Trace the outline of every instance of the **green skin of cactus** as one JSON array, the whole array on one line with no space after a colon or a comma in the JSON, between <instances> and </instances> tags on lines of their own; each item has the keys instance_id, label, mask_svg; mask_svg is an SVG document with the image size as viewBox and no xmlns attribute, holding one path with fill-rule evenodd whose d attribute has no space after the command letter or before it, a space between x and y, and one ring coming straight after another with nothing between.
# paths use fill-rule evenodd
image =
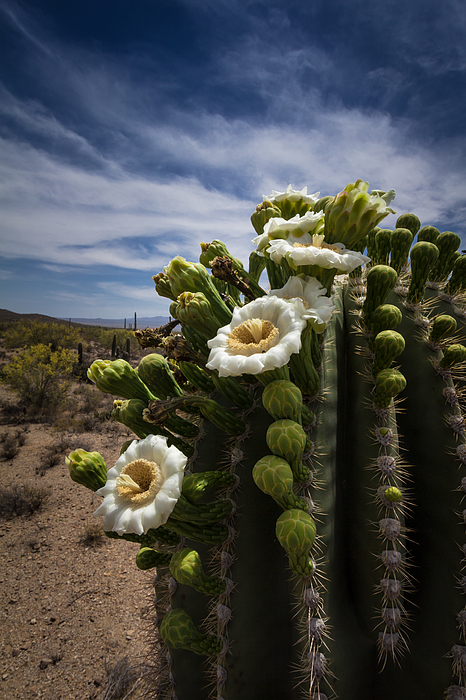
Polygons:
<instances>
[{"instance_id":1,"label":"green skin of cactus","mask_svg":"<svg viewBox=\"0 0 466 700\"><path fill-rule=\"evenodd\" d=\"M233 405L239 408L251 408L253 404L253 400L251 394L244 386L240 384L237 378L233 377L219 377L216 370L211 373L211 379L215 387L226 397L230 400Z\"/></svg>"},{"instance_id":2,"label":"green skin of cactus","mask_svg":"<svg viewBox=\"0 0 466 700\"><path fill-rule=\"evenodd\" d=\"M164 618L160 626L160 633L164 642L171 648L176 649L188 649L199 655L205 655L209 656L220 653L222 646L216 637L202 634L197 630L190 616L183 609L172 609Z\"/></svg>"},{"instance_id":3,"label":"green skin of cactus","mask_svg":"<svg viewBox=\"0 0 466 700\"><path fill-rule=\"evenodd\" d=\"M458 249L461 244L461 238L456 234L447 230L439 235L435 243L439 251L439 255L438 260L431 270L429 276L429 280L439 283L445 281L450 274L459 255Z\"/></svg>"},{"instance_id":4,"label":"green skin of cactus","mask_svg":"<svg viewBox=\"0 0 466 700\"><path fill-rule=\"evenodd\" d=\"M421 225L419 218L415 215L411 213L407 213L401 215L396 222L396 228L406 229L410 231L414 237L419 230Z\"/></svg>"},{"instance_id":5,"label":"green skin of cactus","mask_svg":"<svg viewBox=\"0 0 466 700\"><path fill-rule=\"evenodd\" d=\"M289 365L292 377L294 382L299 388L303 394L313 396L318 394L320 386L320 379L315 367L313 357L313 353L315 356L315 350L312 329L305 329L301 337L302 343L299 353L295 353L290 357Z\"/></svg>"},{"instance_id":6,"label":"green skin of cactus","mask_svg":"<svg viewBox=\"0 0 466 700\"><path fill-rule=\"evenodd\" d=\"M442 314L444 315L438 315L433 321L430 330L429 337L432 342L437 343L446 337L454 334L457 328L457 321L450 315Z\"/></svg>"},{"instance_id":7,"label":"green skin of cactus","mask_svg":"<svg viewBox=\"0 0 466 700\"><path fill-rule=\"evenodd\" d=\"M180 537L168 528L162 526L156 529L149 529L147 533L142 535L138 535L133 533L125 533L121 535L114 531L105 531L105 535L110 539L123 540L137 543L142 547L148 547L155 543L172 547L179 545L180 541Z\"/></svg>"},{"instance_id":8,"label":"green skin of cactus","mask_svg":"<svg viewBox=\"0 0 466 700\"><path fill-rule=\"evenodd\" d=\"M386 298L388 293L392 290L396 283L397 279L397 275L394 269L385 265L377 265L371 268L367 276L367 292L363 307L364 324L371 329L372 318L373 314L377 307L383 304Z\"/></svg>"},{"instance_id":9,"label":"green skin of cactus","mask_svg":"<svg viewBox=\"0 0 466 700\"><path fill-rule=\"evenodd\" d=\"M202 528L215 524L229 516L233 508L233 502L229 499L221 499L207 503L192 503L182 494L177 501L169 519L170 526L174 520L195 525Z\"/></svg>"},{"instance_id":10,"label":"green skin of cactus","mask_svg":"<svg viewBox=\"0 0 466 700\"><path fill-rule=\"evenodd\" d=\"M354 250L364 254L365 248L366 250L368 237L367 234L364 238L357 242L353 249ZM357 278L361 277L362 273L362 268L363 267L359 266L349 273L350 278Z\"/></svg>"},{"instance_id":11,"label":"green skin of cactus","mask_svg":"<svg viewBox=\"0 0 466 700\"><path fill-rule=\"evenodd\" d=\"M392 369L384 369L376 375L376 389L374 393L374 404L379 408L388 408L391 402L392 398L405 389L406 385L406 379L399 371Z\"/></svg>"},{"instance_id":12,"label":"green skin of cactus","mask_svg":"<svg viewBox=\"0 0 466 700\"><path fill-rule=\"evenodd\" d=\"M184 497L192 503L196 503L199 499L203 497L207 491L213 488L225 488L229 486L233 486L236 482L236 476L224 471L216 470L193 474L184 477L182 485L182 492Z\"/></svg>"},{"instance_id":13,"label":"green skin of cactus","mask_svg":"<svg viewBox=\"0 0 466 700\"><path fill-rule=\"evenodd\" d=\"M390 243L391 251L390 265L399 274L406 267L409 255L409 251L413 241L413 233L410 229L398 227L391 233Z\"/></svg>"},{"instance_id":14,"label":"green skin of cactus","mask_svg":"<svg viewBox=\"0 0 466 700\"><path fill-rule=\"evenodd\" d=\"M269 455L264 457L255 464L253 471L253 477L254 481L260 490L273 498L283 510L298 509L308 512L309 508L309 504L305 499L297 497L293 492L293 473L290 466L285 460L273 455Z\"/></svg>"},{"instance_id":15,"label":"green skin of cactus","mask_svg":"<svg viewBox=\"0 0 466 700\"><path fill-rule=\"evenodd\" d=\"M374 438L375 417L371 382L366 381L368 358L357 350L366 340L355 332L357 305L338 283L335 298L337 309L327 330L321 379L324 401L314 403L317 415L316 442L324 447L318 459L320 489L315 493L322 516L316 526L324 555L317 568L325 581L324 610L330 619L331 638L326 641L335 679L329 681L338 697L351 700L425 700L443 697L448 686L458 683L451 674L451 645L461 644L456 617L466 603L460 586L462 555L459 546L465 541L464 524L458 516L462 495L458 488L466 468L454 456L460 440L444 422L446 407L443 391L446 380L436 372L430 360L442 358L421 341L412 315L393 291L386 300L403 313L399 331L407 344L399 359L400 370L407 380L403 411L397 412L403 460L409 464L409 487L415 503L403 522L409 535L398 545L412 564L413 590L405 592L411 614L409 630L404 630L408 649L394 662L390 657L377 666L377 639L382 626L378 612L384 603L375 592L383 575L380 556L386 545L379 537L377 524L381 517L377 498L378 474L373 465L381 450ZM303 688L296 688L294 669L301 659L303 629L295 611L300 582L290 579L287 553L273 533L281 508L275 500L258 489L252 478L253 466L268 452L265 437L271 418L259 403L251 416L251 431L241 443L243 458L237 469L242 485L237 491L237 515L234 560L227 574L235 583L229 604L233 614L228 629L230 647L224 662L228 680L220 695L227 700L256 700L261 697L299 700ZM174 610L166 616L165 641L169 644L178 700L207 700L209 679L202 661L180 644L180 633L169 637L170 615L176 628L176 609L186 609L198 629L209 618L217 601L181 583L170 599ZM217 426L211 425L201 443L193 469L202 473L224 463L228 440ZM207 567L212 540L196 547ZM396 503L404 490L396 482L387 493ZM395 448L398 440L390 402L388 426L393 429ZM181 634L189 649L192 625L181 623L190 632ZM324 679L319 690L332 697ZM309 566L312 547L302 556ZM210 650L213 663L220 644ZM309 572L295 576L307 580Z\"/></svg>"},{"instance_id":16,"label":"green skin of cactus","mask_svg":"<svg viewBox=\"0 0 466 700\"><path fill-rule=\"evenodd\" d=\"M157 353L152 353L142 358L136 370L139 377L155 396L162 399L183 395L182 390L176 381L166 359L161 355Z\"/></svg>"},{"instance_id":17,"label":"green skin of cactus","mask_svg":"<svg viewBox=\"0 0 466 700\"><path fill-rule=\"evenodd\" d=\"M251 222L257 234L263 234L265 225L271 218L278 217L282 217L282 212L276 205L269 202L265 201L260 205L259 205L251 217Z\"/></svg>"},{"instance_id":18,"label":"green skin of cactus","mask_svg":"<svg viewBox=\"0 0 466 700\"><path fill-rule=\"evenodd\" d=\"M440 234L439 230L435 227L431 226L424 226L419 230L418 235L418 242L425 241L436 244L435 243L437 239Z\"/></svg>"},{"instance_id":19,"label":"green skin of cactus","mask_svg":"<svg viewBox=\"0 0 466 700\"><path fill-rule=\"evenodd\" d=\"M302 425L301 413L302 409L302 394L300 390L294 383L283 380L278 380L268 384L264 389L262 396L262 402L264 407L275 420L286 418Z\"/></svg>"},{"instance_id":20,"label":"green skin of cactus","mask_svg":"<svg viewBox=\"0 0 466 700\"><path fill-rule=\"evenodd\" d=\"M87 487L94 492L105 485L107 477L107 469L105 461L98 452L88 452L83 449L77 449L69 454L69 458L65 458L65 462L68 468L72 480L77 483Z\"/></svg>"},{"instance_id":21,"label":"green skin of cactus","mask_svg":"<svg viewBox=\"0 0 466 700\"><path fill-rule=\"evenodd\" d=\"M149 570L156 567L168 566L172 557L170 553L159 552L149 547L141 547L136 556L136 566L141 570Z\"/></svg>"},{"instance_id":22,"label":"green skin of cactus","mask_svg":"<svg viewBox=\"0 0 466 700\"><path fill-rule=\"evenodd\" d=\"M297 509L291 509L286 511L277 519L276 526L276 535L278 540L287 553L289 558L290 567L298 576L302 577L311 576L316 566L310 556L310 551L314 543L316 535L316 528L315 523L309 514Z\"/></svg>"},{"instance_id":23,"label":"green skin of cactus","mask_svg":"<svg viewBox=\"0 0 466 700\"><path fill-rule=\"evenodd\" d=\"M95 383L96 387L102 392L128 399L135 398L147 402L156 398L151 392L128 362L122 359L113 361L105 360L96 360L91 366L88 371L88 378Z\"/></svg>"},{"instance_id":24,"label":"green skin of cactus","mask_svg":"<svg viewBox=\"0 0 466 700\"><path fill-rule=\"evenodd\" d=\"M454 295L466 289L466 255L461 255L454 263L451 277L445 289L446 294Z\"/></svg>"},{"instance_id":25,"label":"green skin of cactus","mask_svg":"<svg viewBox=\"0 0 466 700\"><path fill-rule=\"evenodd\" d=\"M186 324L182 324L182 334L184 338L188 341L197 353L199 353L201 363L205 364L209 355L209 349L206 343L206 338L203 334L198 331L193 327Z\"/></svg>"},{"instance_id":26,"label":"green skin of cactus","mask_svg":"<svg viewBox=\"0 0 466 700\"><path fill-rule=\"evenodd\" d=\"M376 251L376 258L372 261L377 264L388 265L389 263L391 248L391 237L392 231L388 229L380 229L377 233L375 237Z\"/></svg>"},{"instance_id":27,"label":"green skin of cactus","mask_svg":"<svg viewBox=\"0 0 466 700\"><path fill-rule=\"evenodd\" d=\"M307 443L307 437L305 432L301 426L294 421L286 419L282 419L272 423L267 430L266 440L269 448L274 454L283 458L289 463L293 473L294 480L301 483L306 482L310 479L311 475L309 468L304 465L301 460Z\"/></svg>"},{"instance_id":28,"label":"green skin of cactus","mask_svg":"<svg viewBox=\"0 0 466 700\"><path fill-rule=\"evenodd\" d=\"M372 372L374 377L383 370L389 368L395 358L399 356L403 351L405 347L405 340L397 331L387 330L379 333L375 338L373 342L374 356L374 362Z\"/></svg>"},{"instance_id":29,"label":"green skin of cactus","mask_svg":"<svg viewBox=\"0 0 466 700\"><path fill-rule=\"evenodd\" d=\"M176 581L182 584L193 587L196 591L210 595L219 595L225 592L226 586L226 582L219 577L209 576L204 572L201 559L199 553L194 549L186 547L172 554L169 565L172 575Z\"/></svg>"},{"instance_id":30,"label":"green skin of cactus","mask_svg":"<svg viewBox=\"0 0 466 700\"><path fill-rule=\"evenodd\" d=\"M453 344L448 347L445 351L443 357L440 361L441 368L450 368L459 363L466 361L466 347L460 344Z\"/></svg>"},{"instance_id":31,"label":"green skin of cactus","mask_svg":"<svg viewBox=\"0 0 466 700\"><path fill-rule=\"evenodd\" d=\"M234 416L232 412L219 404L217 401L199 396L185 396L175 399L169 400L163 403L165 411L171 412L193 406L199 409L203 416L226 432L232 435L241 435L245 430L245 425L243 421ZM163 418L164 423L168 426L171 416L168 418Z\"/></svg>"},{"instance_id":32,"label":"green skin of cactus","mask_svg":"<svg viewBox=\"0 0 466 700\"><path fill-rule=\"evenodd\" d=\"M189 456L193 454L193 449L190 445L163 428L154 425L144 420L143 413L146 408L146 404L138 399L130 399L125 401L115 401L112 413L112 418L130 428L139 438L143 439L149 435L154 434L158 434L167 437L169 445L173 444L185 454ZM178 421L176 416L174 424L168 420L166 424L171 426L175 425L177 430L179 426Z\"/></svg>"},{"instance_id":33,"label":"green skin of cactus","mask_svg":"<svg viewBox=\"0 0 466 700\"><path fill-rule=\"evenodd\" d=\"M215 385L210 375L200 367L190 362L180 361L179 366L181 371L186 378L195 388L204 393L211 394L215 389Z\"/></svg>"},{"instance_id":34,"label":"green skin of cactus","mask_svg":"<svg viewBox=\"0 0 466 700\"><path fill-rule=\"evenodd\" d=\"M430 271L435 264L439 256L439 252L435 244L426 241L422 241L417 243L412 247L410 256L411 262L411 280L407 296L407 302L411 304L416 304L422 301L425 291L425 287Z\"/></svg>"}]
</instances>

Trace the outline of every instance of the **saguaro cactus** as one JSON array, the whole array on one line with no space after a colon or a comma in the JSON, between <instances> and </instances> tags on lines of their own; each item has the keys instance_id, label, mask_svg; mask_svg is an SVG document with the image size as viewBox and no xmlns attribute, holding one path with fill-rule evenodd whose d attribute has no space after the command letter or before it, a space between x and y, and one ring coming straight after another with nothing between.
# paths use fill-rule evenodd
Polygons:
<instances>
[{"instance_id":1,"label":"saguaro cactus","mask_svg":"<svg viewBox=\"0 0 466 700\"><path fill-rule=\"evenodd\" d=\"M158 293L171 300L170 313L180 321L182 334L138 332L146 348L151 343L164 353L147 355L135 371L124 361L97 361L88 372L100 389L117 397L113 416L132 428L139 439L123 445L121 457L105 476L102 457L96 453L71 454L68 463L73 479L98 492L104 499L98 510L109 537L131 540L141 546L135 562L142 570L155 569L157 622L152 697L167 700L284 700L340 698L344 700L457 700L466 698L466 590L465 561L466 423L463 413L465 364L464 323L465 257L458 253L459 236L421 225L414 213L400 216L393 231L376 227L389 212L395 192L371 191L360 179L335 196L307 195L307 189L275 192L257 207L251 219L257 234L249 272L220 241L201 245L201 264L176 258L154 279ZM258 280L265 267L272 289L267 295Z\"/></svg>"}]
</instances>

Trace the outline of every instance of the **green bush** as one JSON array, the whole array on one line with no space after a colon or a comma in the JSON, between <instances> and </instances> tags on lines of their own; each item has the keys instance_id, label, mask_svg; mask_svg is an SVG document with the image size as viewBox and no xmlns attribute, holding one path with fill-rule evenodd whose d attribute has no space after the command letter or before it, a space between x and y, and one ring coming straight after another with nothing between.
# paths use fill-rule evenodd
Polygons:
<instances>
[{"instance_id":1,"label":"green bush","mask_svg":"<svg viewBox=\"0 0 466 700\"><path fill-rule=\"evenodd\" d=\"M64 324L54 323L43 323L36 321L21 321L16 323L5 332L4 343L7 348L24 347L34 346L39 344L50 345L53 351L63 348L75 347L79 341L80 337L79 331L75 328L70 328Z\"/></svg>"},{"instance_id":2,"label":"green bush","mask_svg":"<svg viewBox=\"0 0 466 700\"><path fill-rule=\"evenodd\" d=\"M53 352L51 345L37 344L25 349L7 365L3 368L3 375L5 382L18 392L21 398L31 409L50 408L58 407L65 395L70 381L70 375L75 357L74 353L70 350L63 348Z\"/></svg>"}]
</instances>

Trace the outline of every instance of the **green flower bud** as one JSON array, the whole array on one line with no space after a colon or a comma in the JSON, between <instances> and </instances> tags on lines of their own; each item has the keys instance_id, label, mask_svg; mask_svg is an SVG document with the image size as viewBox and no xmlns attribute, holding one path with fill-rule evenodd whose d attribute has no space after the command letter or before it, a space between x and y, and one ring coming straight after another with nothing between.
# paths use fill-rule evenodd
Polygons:
<instances>
[{"instance_id":1,"label":"green flower bud","mask_svg":"<svg viewBox=\"0 0 466 700\"><path fill-rule=\"evenodd\" d=\"M416 304L421 302L424 297L425 287L430 271L435 264L439 256L438 248L432 243L425 241L415 243L411 250L411 280L407 295L407 302L411 304Z\"/></svg>"},{"instance_id":2,"label":"green flower bud","mask_svg":"<svg viewBox=\"0 0 466 700\"><path fill-rule=\"evenodd\" d=\"M391 236L393 232L389 229L379 229L375 236L376 251L376 257L373 261L375 264L388 265L389 263L391 248Z\"/></svg>"},{"instance_id":3,"label":"green flower bud","mask_svg":"<svg viewBox=\"0 0 466 700\"><path fill-rule=\"evenodd\" d=\"M315 540L316 534L316 529L314 521L309 514L297 509L290 509L281 514L277 520L276 525L276 535L280 544L288 554L290 566L294 573L301 577L309 576L313 574L315 566L309 555Z\"/></svg>"},{"instance_id":4,"label":"green flower bud","mask_svg":"<svg viewBox=\"0 0 466 700\"><path fill-rule=\"evenodd\" d=\"M249 266L248 277L254 280L258 283L261 275L264 270L266 266L267 259L263 256L259 255L255 249L251 253L249 257Z\"/></svg>"},{"instance_id":5,"label":"green flower bud","mask_svg":"<svg viewBox=\"0 0 466 700\"><path fill-rule=\"evenodd\" d=\"M293 473L290 466L285 460L273 455L269 455L262 458L255 464L252 475L255 482L259 489L271 497L277 502L279 506L285 510L294 509L298 509L308 512L309 508L309 503L304 499L300 498L293 493Z\"/></svg>"},{"instance_id":6,"label":"green flower bud","mask_svg":"<svg viewBox=\"0 0 466 700\"><path fill-rule=\"evenodd\" d=\"M325 211L326 207L332 202L334 201L335 197L331 195L327 196L326 196L319 198L315 204L314 205L313 210L316 214L317 213L321 211Z\"/></svg>"},{"instance_id":7,"label":"green flower bud","mask_svg":"<svg viewBox=\"0 0 466 700\"><path fill-rule=\"evenodd\" d=\"M440 366L445 369L449 368L456 364L466 361L466 347L461 344L451 344L445 351L443 357L440 361Z\"/></svg>"},{"instance_id":8,"label":"green flower bud","mask_svg":"<svg viewBox=\"0 0 466 700\"><path fill-rule=\"evenodd\" d=\"M311 472L301 461L307 442L307 437L305 432L301 426L293 420L283 419L274 422L268 428L266 436L266 441L269 448L274 454L283 457L290 465L296 482L307 482L311 476Z\"/></svg>"},{"instance_id":9,"label":"green flower bud","mask_svg":"<svg viewBox=\"0 0 466 700\"><path fill-rule=\"evenodd\" d=\"M384 330L393 330L398 327L402 320L402 311L397 307L390 304L382 304L376 308L372 314L370 326L369 326L373 334L373 338L379 333Z\"/></svg>"},{"instance_id":10,"label":"green flower bud","mask_svg":"<svg viewBox=\"0 0 466 700\"><path fill-rule=\"evenodd\" d=\"M248 390L243 386L242 386L237 378L233 376L225 377L220 377L217 370L212 370L211 379L218 391L231 401L232 404L237 407L243 409L252 407L254 401Z\"/></svg>"},{"instance_id":11,"label":"green flower bud","mask_svg":"<svg viewBox=\"0 0 466 700\"><path fill-rule=\"evenodd\" d=\"M451 277L445 289L445 293L452 295L456 295L466 289L466 255L460 255L455 261L454 263Z\"/></svg>"},{"instance_id":12,"label":"green flower bud","mask_svg":"<svg viewBox=\"0 0 466 700\"><path fill-rule=\"evenodd\" d=\"M139 377L149 389L156 397L164 399L170 397L183 395L183 391L177 383L166 359L161 354L153 353L145 356L140 362L136 370Z\"/></svg>"},{"instance_id":13,"label":"green flower bud","mask_svg":"<svg viewBox=\"0 0 466 700\"><path fill-rule=\"evenodd\" d=\"M400 372L394 369L384 369L377 374L376 381L376 389L374 393L374 404L379 408L385 409L389 407L390 403L394 396L403 391L406 386L406 379Z\"/></svg>"},{"instance_id":14,"label":"green flower bud","mask_svg":"<svg viewBox=\"0 0 466 700\"><path fill-rule=\"evenodd\" d=\"M164 272L168 277L172 291L177 297L184 292L202 292L209 301L216 319L222 325L226 325L230 323L232 314L230 310L224 303L212 280L205 267L199 263L190 263L180 256L176 256L164 269Z\"/></svg>"},{"instance_id":15,"label":"green flower bud","mask_svg":"<svg viewBox=\"0 0 466 700\"><path fill-rule=\"evenodd\" d=\"M432 322L429 335L429 340L436 344L446 337L454 334L457 328L457 322L451 315L438 315Z\"/></svg>"},{"instance_id":16,"label":"green flower bud","mask_svg":"<svg viewBox=\"0 0 466 700\"><path fill-rule=\"evenodd\" d=\"M388 293L392 290L396 283L397 279L397 275L394 269L385 265L377 265L371 268L367 276L367 292L365 301L363 307L364 321L367 327L371 328L372 317L377 307L383 304Z\"/></svg>"},{"instance_id":17,"label":"green flower bud","mask_svg":"<svg viewBox=\"0 0 466 700\"><path fill-rule=\"evenodd\" d=\"M294 383L283 380L278 380L268 384L263 390L262 399L263 406L272 417L276 420L285 418L301 424L302 394L300 390Z\"/></svg>"},{"instance_id":18,"label":"green flower bud","mask_svg":"<svg viewBox=\"0 0 466 700\"><path fill-rule=\"evenodd\" d=\"M419 230L418 235L418 242L424 241L429 242L435 244L437 239L440 234L439 230L433 226L424 226Z\"/></svg>"},{"instance_id":19,"label":"green flower bud","mask_svg":"<svg viewBox=\"0 0 466 700\"><path fill-rule=\"evenodd\" d=\"M403 337L395 331L389 330L379 332L373 341L374 357L374 362L372 370L373 376L377 376L382 370L389 368L394 359L404 351L405 347L405 341Z\"/></svg>"},{"instance_id":20,"label":"green flower bud","mask_svg":"<svg viewBox=\"0 0 466 700\"><path fill-rule=\"evenodd\" d=\"M399 216L396 222L396 229L401 228L409 230L412 234L413 238L419 230L421 222L417 216L411 213L407 213Z\"/></svg>"},{"instance_id":21,"label":"green flower bud","mask_svg":"<svg viewBox=\"0 0 466 700\"><path fill-rule=\"evenodd\" d=\"M373 227L368 233L366 237L367 255L371 258L372 266L376 264L373 262L377 257L377 252L376 237L377 233L381 230L379 227Z\"/></svg>"},{"instance_id":22,"label":"green flower bud","mask_svg":"<svg viewBox=\"0 0 466 700\"><path fill-rule=\"evenodd\" d=\"M116 396L120 396L129 399L138 399L146 403L155 398L148 388L139 377L137 373L127 361L121 359L112 361L99 359L93 362L87 373L88 378L93 381L100 391Z\"/></svg>"},{"instance_id":23,"label":"green flower bud","mask_svg":"<svg viewBox=\"0 0 466 700\"><path fill-rule=\"evenodd\" d=\"M261 204L257 205L256 210L251 217L252 224L257 234L263 234L265 225L272 217L282 217L282 213L279 207L265 199Z\"/></svg>"},{"instance_id":24,"label":"green flower bud","mask_svg":"<svg viewBox=\"0 0 466 700\"><path fill-rule=\"evenodd\" d=\"M397 273L399 275L403 268L407 266L409 255L409 251L413 241L413 233L407 228L397 227L391 234L391 239L390 243L391 249L391 256L390 265Z\"/></svg>"},{"instance_id":25,"label":"green flower bud","mask_svg":"<svg viewBox=\"0 0 466 700\"><path fill-rule=\"evenodd\" d=\"M436 240L435 244L439 251L439 256L437 262L432 268L429 274L429 279L437 283L444 282L452 271L455 262L459 255L458 250L461 243L461 238L455 233L447 231L440 234Z\"/></svg>"},{"instance_id":26,"label":"green flower bud","mask_svg":"<svg viewBox=\"0 0 466 700\"><path fill-rule=\"evenodd\" d=\"M388 205L394 199L395 193L393 189L387 193L378 191L368 192L369 183L358 180L354 183L349 183L344 190L337 195L333 202L329 202L325 209L325 242L330 243L341 241L349 250L383 219L390 213L395 213Z\"/></svg>"},{"instance_id":27,"label":"green flower bud","mask_svg":"<svg viewBox=\"0 0 466 700\"><path fill-rule=\"evenodd\" d=\"M191 292L183 292L179 296L177 301L170 306L170 313L180 320L183 325L187 325L193 328L206 339L210 339L216 335L219 328L224 324L217 319L214 314L214 310L205 294L199 292L195 293Z\"/></svg>"},{"instance_id":28,"label":"green flower bud","mask_svg":"<svg viewBox=\"0 0 466 700\"><path fill-rule=\"evenodd\" d=\"M65 461L69 471L71 479L75 482L84 486L95 492L106 484L107 476L107 469L105 461L98 452L88 452L83 449L77 449L69 454Z\"/></svg>"},{"instance_id":29,"label":"green flower bud","mask_svg":"<svg viewBox=\"0 0 466 700\"><path fill-rule=\"evenodd\" d=\"M136 556L136 565L141 570L148 570L157 567L168 566L172 557L173 556L169 553L158 552L150 547L141 547Z\"/></svg>"},{"instance_id":30,"label":"green flower bud","mask_svg":"<svg viewBox=\"0 0 466 700\"><path fill-rule=\"evenodd\" d=\"M190 586L199 592L211 595L218 595L225 592L226 588L226 582L218 577L206 575L203 569L201 559L199 554L196 550L186 547L172 554L169 567L172 574L176 581L182 584Z\"/></svg>"},{"instance_id":31,"label":"green flower bud","mask_svg":"<svg viewBox=\"0 0 466 700\"><path fill-rule=\"evenodd\" d=\"M152 277L155 284L156 290L159 296L170 299L176 301L177 296L172 292L168 276L164 273L159 273Z\"/></svg>"},{"instance_id":32,"label":"green flower bud","mask_svg":"<svg viewBox=\"0 0 466 700\"><path fill-rule=\"evenodd\" d=\"M210 635L204 635L197 630L190 616L183 609L171 609L164 617L160 626L160 633L163 640L168 647L175 649L183 649L190 650L199 655L213 656L217 655L222 651L223 643L214 636Z\"/></svg>"}]
</instances>

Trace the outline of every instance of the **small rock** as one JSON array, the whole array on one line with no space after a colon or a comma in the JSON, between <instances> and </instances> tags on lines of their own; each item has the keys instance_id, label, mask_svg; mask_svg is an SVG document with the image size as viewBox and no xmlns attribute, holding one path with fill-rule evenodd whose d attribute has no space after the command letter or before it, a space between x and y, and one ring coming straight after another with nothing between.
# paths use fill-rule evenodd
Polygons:
<instances>
[{"instance_id":1,"label":"small rock","mask_svg":"<svg viewBox=\"0 0 466 700\"><path fill-rule=\"evenodd\" d=\"M39 666L41 670L46 669L52 662L53 664L52 659L46 658L42 658L39 663Z\"/></svg>"},{"instance_id":2,"label":"small rock","mask_svg":"<svg viewBox=\"0 0 466 700\"><path fill-rule=\"evenodd\" d=\"M30 624L33 625L37 624L37 620L34 618L33 617L30 621Z\"/></svg>"}]
</instances>

